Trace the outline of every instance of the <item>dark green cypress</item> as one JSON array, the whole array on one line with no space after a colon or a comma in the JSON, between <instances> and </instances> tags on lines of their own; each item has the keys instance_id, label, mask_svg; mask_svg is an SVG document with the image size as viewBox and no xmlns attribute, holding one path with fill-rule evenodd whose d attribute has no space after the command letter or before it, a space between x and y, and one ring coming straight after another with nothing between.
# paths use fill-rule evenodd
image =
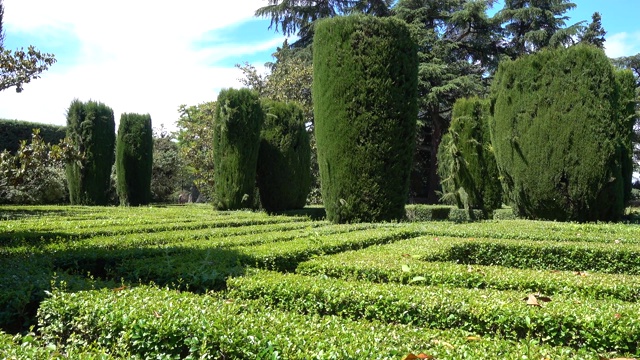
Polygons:
<instances>
[{"instance_id":1,"label":"dark green cypress","mask_svg":"<svg viewBox=\"0 0 640 360\"><path fill-rule=\"evenodd\" d=\"M298 104L291 102L264 101L263 106L265 113L265 122L262 129L257 171L257 179L261 203L264 209L270 212L304 208L310 187L311 179L310 171L311 161L311 151L309 137L305 127L303 109Z\"/></svg>"},{"instance_id":2,"label":"dark green cypress","mask_svg":"<svg viewBox=\"0 0 640 360\"><path fill-rule=\"evenodd\" d=\"M405 213L404 208L407 198L417 118L417 76L418 62L416 46L405 22L395 18L377 18L358 15L322 20L316 24L314 42L314 69L313 92L315 127L322 192L328 219L334 222L379 221L402 219Z\"/></svg>"},{"instance_id":3,"label":"dark green cypress","mask_svg":"<svg viewBox=\"0 0 640 360\"><path fill-rule=\"evenodd\" d=\"M442 184L444 200L451 200L460 208L481 209L487 214L500 207L502 203L502 190L495 158L491 144L489 128L489 101L476 98L467 99L463 98L456 101L453 108L451 121L448 133L444 137L440 144L438 154L438 171Z\"/></svg>"},{"instance_id":4,"label":"dark green cypress","mask_svg":"<svg viewBox=\"0 0 640 360\"><path fill-rule=\"evenodd\" d=\"M255 206L256 170L258 154L260 143L260 130L264 119L264 115L258 95L249 89L224 89L219 93L214 120L214 135L213 146L215 171L214 172L214 188L215 206L221 210L232 210L251 207Z\"/></svg>"},{"instance_id":5,"label":"dark green cypress","mask_svg":"<svg viewBox=\"0 0 640 360\"><path fill-rule=\"evenodd\" d=\"M148 204L151 199L151 182L153 162L153 135L152 124L150 115L130 114L121 114L117 137L116 154L117 192L121 204L135 206Z\"/></svg>"},{"instance_id":6,"label":"dark green cypress","mask_svg":"<svg viewBox=\"0 0 640 360\"><path fill-rule=\"evenodd\" d=\"M71 104L67 113L67 135L85 156L81 164L75 163L68 164L66 171L71 203L82 205L107 205L111 171L114 162L115 130L115 124L113 110L102 103L91 101L84 103L76 99Z\"/></svg>"},{"instance_id":7,"label":"dark green cypress","mask_svg":"<svg viewBox=\"0 0 640 360\"><path fill-rule=\"evenodd\" d=\"M531 218L580 221L615 220L623 215L625 204L625 190L629 170L623 169L624 149L630 147L629 143L631 127L626 124L623 107L628 102L611 64L602 50L582 45L564 49L549 50L500 64L492 89L493 117L491 123L492 140L499 169L509 197L519 215Z\"/></svg>"}]
</instances>

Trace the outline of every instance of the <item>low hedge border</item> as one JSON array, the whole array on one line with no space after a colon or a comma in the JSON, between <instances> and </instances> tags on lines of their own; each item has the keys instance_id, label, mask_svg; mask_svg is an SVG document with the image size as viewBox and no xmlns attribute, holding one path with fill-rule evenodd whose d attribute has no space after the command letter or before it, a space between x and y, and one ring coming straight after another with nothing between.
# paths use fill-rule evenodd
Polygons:
<instances>
[{"instance_id":1,"label":"low hedge border","mask_svg":"<svg viewBox=\"0 0 640 360\"><path fill-rule=\"evenodd\" d=\"M432 205L411 204L405 206L406 216L408 221L430 221L447 220L449 217L450 211L454 208L450 206Z\"/></svg>"},{"instance_id":2,"label":"low hedge border","mask_svg":"<svg viewBox=\"0 0 640 360\"><path fill-rule=\"evenodd\" d=\"M375 319L389 323L401 323L440 329L459 329L484 335L497 334L507 339L533 338L550 345L567 345L577 349L586 348L596 352L608 351L637 354L640 343L640 305L611 300L606 301L559 295L540 307L527 305L527 292L451 288L439 286L417 288L394 284L373 284L369 282L359 282L262 271L256 271L250 276L228 279L230 296L245 299L252 299L290 311L326 315L338 315L351 319Z\"/></svg>"},{"instance_id":3,"label":"low hedge border","mask_svg":"<svg viewBox=\"0 0 640 360\"><path fill-rule=\"evenodd\" d=\"M264 308L263 304L251 301L225 299L217 296L203 296L149 287L140 287L119 291L108 290L71 293L56 292L44 302L39 312L40 329L43 343L57 344L62 352L79 347L89 346L109 352L118 351L133 357L150 358L247 359L263 358L306 359L400 359L409 353L424 353L435 358L460 359L498 358L503 359L522 359L524 354L532 358L573 359L597 359L596 355L584 349L578 350L562 347L551 347L532 340L519 342L488 338L468 337L476 334L455 329L444 331L411 326L383 324L378 322L360 321L356 322L333 316L302 315L271 308Z\"/></svg>"}]
</instances>

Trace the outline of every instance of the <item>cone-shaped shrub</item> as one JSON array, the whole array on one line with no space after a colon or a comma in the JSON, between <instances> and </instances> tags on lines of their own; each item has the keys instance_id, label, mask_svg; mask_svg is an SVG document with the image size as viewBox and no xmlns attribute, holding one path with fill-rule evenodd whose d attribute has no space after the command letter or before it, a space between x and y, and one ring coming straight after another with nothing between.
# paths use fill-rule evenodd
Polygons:
<instances>
[{"instance_id":1,"label":"cone-shaped shrub","mask_svg":"<svg viewBox=\"0 0 640 360\"><path fill-rule=\"evenodd\" d=\"M334 222L379 221L399 219L405 216L404 206L408 195L409 177L412 159L417 113L417 57L416 46L405 23L395 18L377 18L359 15L322 20L317 24L314 40L314 70L313 91L315 126L322 193L328 219Z\"/></svg>"},{"instance_id":2,"label":"cone-shaped shrub","mask_svg":"<svg viewBox=\"0 0 640 360\"><path fill-rule=\"evenodd\" d=\"M215 206L221 210L232 210L252 207L256 203L254 199L256 186L256 170L260 139L260 131L264 117L258 94L248 89L226 89L221 91L218 97L214 121L214 135L213 146L215 171L214 176Z\"/></svg>"},{"instance_id":3,"label":"cone-shaped shrub","mask_svg":"<svg viewBox=\"0 0 640 360\"><path fill-rule=\"evenodd\" d=\"M121 114L117 137L116 154L117 192L121 204L135 206L148 204L151 199L151 182L153 162L153 133L150 115L130 114Z\"/></svg>"},{"instance_id":4,"label":"cone-shaped shrub","mask_svg":"<svg viewBox=\"0 0 640 360\"><path fill-rule=\"evenodd\" d=\"M502 190L496 163L490 139L489 124L489 101L476 98L466 99L462 98L456 101L453 108L452 117L448 132L440 143L438 154L438 174L441 179L443 194L443 200L454 203L460 208L481 209L487 214L501 206L502 202Z\"/></svg>"},{"instance_id":5,"label":"cone-shaped shrub","mask_svg":"<svg viewBox=\"0 0 640 360\"><path fill-rule=\"evenodd\" d=\"M291 102L264 101L265 122L262 129L257 171L257 177L261 204L265 210L270 212L304 208L310 187L311 178L310 171L311 151L309 137L305 127L303 110L298 104Z\"/></svg>"},{"instance_id":6,"label":"cone-shaped shrub","mask_svg":"<svg viewBox=\"0 0 640 360\"><path fill-rule=\"evenodd\" d=\"M601 50L587 46L575 46L570 48L545 51L501 64L495 78L492 91L493 113L491 124L492 141L498 166L509 197L519 215L536 219L571 220L577 221L616 220L623 214L625 203L625 189L629 170L623 166L629 158L632 115L626 106L629 102L631 93L617 78L623 79L623 75L617 77L608 59Z\"/></svg>"},{"instance_id":7,"label":"cone-shaped shrub","mask_svg":"<svg viewBox=\"0 0 640 360\"><path fill-rule=\"evenodd\" d=\"M111 172L114 161L115 131L115 124L113 110L102 103L91 101L84 103L76 99L71 104L67 112L67 135L84 155L84 160L80 163L74 162L67 165L66 172L68 182L71 204L88 205L107 205Z\"/></svg>"},{"instance_id":8,"label":"cone-shaped shrub","mask_svg":"<svg viewBox=\"0 0 640 360\"><path fill-rule=\"evenodd\" d=\"M624 200L625 206L631 198L631 194L633 178L633 136L634 132L633 128L636 121L636 81L633 73L629 70L616 70L617 85L619 86L619 93L620 121L617 123L621 132L628 138L623 138L619 148L620 155L622 159L622 168L621 168L624 187Z\"/></svg>"}]
</instances>

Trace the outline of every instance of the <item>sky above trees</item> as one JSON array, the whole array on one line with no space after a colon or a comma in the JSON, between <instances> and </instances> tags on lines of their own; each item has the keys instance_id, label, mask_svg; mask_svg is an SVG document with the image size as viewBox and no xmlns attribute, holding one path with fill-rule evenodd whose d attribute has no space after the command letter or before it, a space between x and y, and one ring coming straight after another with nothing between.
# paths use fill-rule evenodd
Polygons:
<instances>
[{"instance_id":1,"label":"sky above trees","mask_svg":"<svg viewBox=\"0 0 640 360\"><path fill-rule=\"evenodd\" d=\"M115 0L99 3L83 0L4 0L5 47L9 49L34 45L41 51L55 54L57 61L42 77L26 85L23 92L18 95L13 88L0 92L0 117L65 125L65 112L73 99L101 101L113 108L117 119L122 112L150 113L155 127L163 124L171 129L179 117L178 108L181 104L193 105L215 99L221 88L242 86L238 80L243 74L233 66L246 61L261 69L284 39L283 35L268 29L270 19L260 19L253 16L256 9L267 4L266 0L239 0L228 2L185 0L161 7L156 0ZM606 52L609 57L630 56L640 52L640 25L635 18L640 11L640 2L625 0L576 0L577 8L568 13L570 24L583 20L590 21L593 11L601 12L603 26L607 32ZM502 2L497 2L495 10L502 8Z\"/></svg>"}]
</instances>

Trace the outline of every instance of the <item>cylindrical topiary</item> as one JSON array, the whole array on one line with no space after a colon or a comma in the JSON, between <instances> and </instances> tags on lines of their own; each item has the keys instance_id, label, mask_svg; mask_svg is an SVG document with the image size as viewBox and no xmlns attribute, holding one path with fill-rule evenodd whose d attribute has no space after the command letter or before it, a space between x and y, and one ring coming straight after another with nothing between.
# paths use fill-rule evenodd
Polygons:
<instances>
[{"instance_id":1,"label":"cylindrical topiary","mask_svg":"<svg viewBox=\"0 0 640 360\"><path fill-rule=\"evenodd\" d=\"M305 127L303 109L298 104L291 102L264 101L265 122L262 128L257 170L257 180L262 207L269 212L304 208L310 187L311 179L310 169L311 163L311 151L309 137Z\"/></svg>"},{"instance_id":2,"label":"cylindrical topiary","mask_svg":"<svg viewBox=\"0 0 640 360\"><path fill-rule=\"evenodd\" d=\"M456 101L453 108L451 121L448 132L440 143L438 154L438 174L441 179L444 200L450 200L460 208L481 209L486 215L502 205L502 190L495 158L491 144L489 128L489 101L476 98L467 99L463 98Z\"/></svg>"},{"instance_id":3,"label":"cylindrical topiary","mask_svg":"<svg viewBox=\"0 0 640 360\"><path fill-rule=\"evenodd\" d=\"M570 48L549 50L500 64L492 89L493 115L490 128L497 162L508 195L518 215L536 219L586 221L618 219L623 213L625 205L625 179L623 175L624 149L630 149L631 128L625 118L622 104L627 103L629 94L624 95L609 60L601 50L587 46L575 46Z\"/></svg>"},{"instance_id":4,"label":"cylindrical topiary","mask_svg":"<svg viewBox=\"0 0 640 360\"><path fill-rule=\"evenodd\" d=\"M631 196L633 177L633 138L634 132L633 128L636 122L636 81L632 71L628 70L616 70L616 76L619 94L619 104L620 112L618 117L619 121L618 123L619 131L628 137L622 139L620 146L620 152L622 168L622 175L624 187L624 203L626 204L631 200Z\"/></svg>"},{"instance_id":5,"label":"cylindrical topiary","mask_svg":"<svg viewBox=\"0 0 640 360\"><path fill-rule=\"evenodd\" d=\"M254 200L256 185L256 170L258 154L260 143L260 130L264 119L264 115L258 95L249 89L226 89L221 91L218 97L214 120L214 133L213 146L215 171L214 172L214 188L215 206L220 210L231 210L254 207L256 202Z\"/></svg>"},{"instance_id":6,"label":"cylindrical topiary","mask_svg":"<svg viewBox=\"0 0 640 360\"><path fill-rule=\"evenodd\" d=\"M71 203L82 205L107 205L111 171L114 162L115 130L115 124L113 110L102 103L91 101L84 103L76 99L71 104L67 113L67 135L84 155L84 159L81 163L75 162L68 164L66 170Z\"/></svg>"},{"instance_id":7,"label":"cylindrical topiary","mask_svg":"<svg viewBox=\"0 0 640 360\"><path fill-rule=\"evenodd\" d=\"M117 192L121 204L135 206L148 204L151 199L151 184L153 161L153 135L152 124L150 115L130 114L121 114L117 137L116 154Z\"/></svg>"},{"instance_id":8,"label":"cylindrical topiary","mask_svg":"<svg viewBox=\"0 0 640 360\"><path fill-rule=\"evenodd\" d=\"M317 23L314 41L314 56L313 93L315 126L322 193L328 219L334 222L379 221L402 219L405 215L404 206L407 199L417 117L417 49L406 24L397 18L380 18L358 15L323 20Z\"/></svg>"}]
</instances>

